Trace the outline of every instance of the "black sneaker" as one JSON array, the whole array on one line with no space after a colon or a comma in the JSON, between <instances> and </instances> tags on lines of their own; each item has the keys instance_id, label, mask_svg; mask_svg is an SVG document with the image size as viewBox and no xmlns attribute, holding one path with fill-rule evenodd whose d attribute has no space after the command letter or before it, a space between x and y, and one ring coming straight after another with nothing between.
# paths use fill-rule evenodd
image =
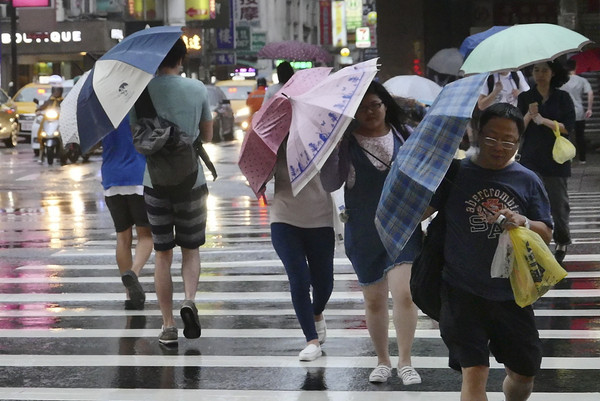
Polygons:
<instances>
[{"instance_id":1,"label":"black sneaker","mask_svg":"<svg viewBox=\"0 0 600 401\"><path fill-rule=\"evenodd\" d=\"M555 259L557 260L559 264L563 265L563 262L566 255L566 250L564 250L558 249L560 250L556 250L554 256L555 254Z\"/></svg>"},{"instance_id":2,"label":"black sneaker","mask_svg":"<svg viewBox=\"0 0 600 401\"><path fill-rule=\"evenodd\" d=\"M131 270L127 270L121 277L123 283L129 292L130 302L125 301L125 309L132 309L139 310L144 309L144 303L146 298L145 293L140 283L136 274Z\"/></svg>"},{"instance_id":3,"label":"black sneaker","mask_svg":"<svg viewBox=\"0 0 600 401\"><path fill-rule=\"evenodd\" d=\"M201 334L201 328L199 320L197 309L193 300L185 300L182 305L180 310L180 314L184 324L184 328L183 333L185 338L192 339L199 338Z\"/></svg>"}]
</instances>

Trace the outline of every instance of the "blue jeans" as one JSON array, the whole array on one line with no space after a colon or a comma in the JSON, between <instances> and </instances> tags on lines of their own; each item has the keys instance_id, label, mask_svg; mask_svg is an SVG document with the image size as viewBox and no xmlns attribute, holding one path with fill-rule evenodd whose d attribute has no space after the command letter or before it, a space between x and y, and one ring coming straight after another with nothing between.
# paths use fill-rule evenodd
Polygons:
<instances>
[{"instance_id":1,"label":"blue jeans","mask_svg":"<svg viewBox=\"0 0 600 401\"><path fill-rule=\"evenodd\" d=\"M333 290L333 260L335 244L333 227L311 228L301 228L284 223L271 223L271 230L272 243L285 268L289 281L292 301L295 312L307 342L318 338L315 327L314 316L322 314ZM312 302L310 291L312 285Z\"/></svg>"}]
</instances>

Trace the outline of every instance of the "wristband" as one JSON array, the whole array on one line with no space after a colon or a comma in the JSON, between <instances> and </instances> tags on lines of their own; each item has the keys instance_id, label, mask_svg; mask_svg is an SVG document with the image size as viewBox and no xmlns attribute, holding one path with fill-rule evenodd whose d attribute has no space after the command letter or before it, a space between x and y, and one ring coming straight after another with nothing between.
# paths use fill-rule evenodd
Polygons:
<instances>
[{"instance_id":1,"label":"wristband","mask_svg":"<svg viewBox=\"0 0 600 401\"><path fill-rule=\"evenodd\" d=\"M530 229L530 222L527 217L525 217L525 221L524 226L526 229Z\"/></svg>"}]
</instances>

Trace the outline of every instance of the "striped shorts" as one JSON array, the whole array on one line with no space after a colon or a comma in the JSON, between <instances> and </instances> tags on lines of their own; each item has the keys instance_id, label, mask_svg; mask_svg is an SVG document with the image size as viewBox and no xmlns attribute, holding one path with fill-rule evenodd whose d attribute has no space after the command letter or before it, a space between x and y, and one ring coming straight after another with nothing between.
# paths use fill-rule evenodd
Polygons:
<instances>
[{"instance_id":1,"label":"striped shorts","mask_svg":"<svg viewBox=\"0 0 600 401\"><path fill-rule=\"evenodd\" d=\"M144 187L144 199L151 228L155 251L164 251L172 249L176 246L188 249L193 249L197 248L205 243L205 234L207 215L207 203L208 189L206 185L192 189L188 194L176 196L159 192L152 188Z\"/></svg>"}]
</instances>

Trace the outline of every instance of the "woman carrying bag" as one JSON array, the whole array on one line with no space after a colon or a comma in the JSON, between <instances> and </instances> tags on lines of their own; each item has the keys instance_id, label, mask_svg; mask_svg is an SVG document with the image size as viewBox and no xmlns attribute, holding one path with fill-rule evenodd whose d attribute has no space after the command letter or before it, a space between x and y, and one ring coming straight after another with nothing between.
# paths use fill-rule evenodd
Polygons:
<instances>
[{"instance_id":1,"label":"woman carrying bag","mask_svg":"<svg viewBox=\"0 0 600 401\"><path fill-rule=\"evenodd\" d=\"M535 63L532 73L535 84L529 91L521 93L518 98L518 107L524 116L525 131L523 135L523 141L520 152L521 156L520 163L538 174L542 180L549 197L554 225L553 239L556 245L555 256L558 262L562 264L568 247L571 242L569 223L570 206L567 191L567 179L571 174L571 161L560 163L553 159L553 150L556 139L554 132L557 123L561 135L566 137L574 130L575 122L575 109L570 95L558 88L568 81L568 73L558 61Z\"/></svg>"}]
</instances>

